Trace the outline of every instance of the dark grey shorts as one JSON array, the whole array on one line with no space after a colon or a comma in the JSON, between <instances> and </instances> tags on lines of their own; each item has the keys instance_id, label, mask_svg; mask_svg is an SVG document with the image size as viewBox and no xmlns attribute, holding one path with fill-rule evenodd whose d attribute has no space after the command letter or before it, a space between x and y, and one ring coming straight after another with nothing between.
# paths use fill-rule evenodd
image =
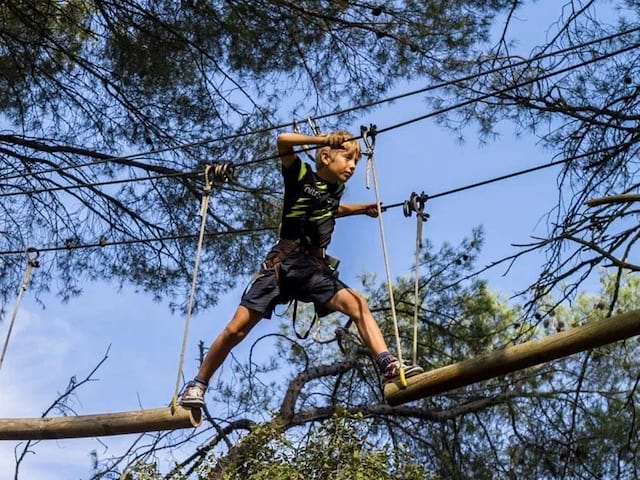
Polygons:
<instances>
[{"instance_id":1,"label":"dark grey shorts","mask_svg":"<svg viewBox=\"0 0 640 480\"><path fill-rule=\"evenodd\" d=\"M333 311L326 306L339 290L349 287L338 278L338 274L327 269L321 260L300 251L289 256L281 263L280 272L280 284L279 286L273 269L261 272L259 276L253 280L243 295L240 304L262 314L264 318L270 318L276 305L283 304L295 299L299 301L313 303L319 316L327 315Z\"/></svg>"}]
</instances>

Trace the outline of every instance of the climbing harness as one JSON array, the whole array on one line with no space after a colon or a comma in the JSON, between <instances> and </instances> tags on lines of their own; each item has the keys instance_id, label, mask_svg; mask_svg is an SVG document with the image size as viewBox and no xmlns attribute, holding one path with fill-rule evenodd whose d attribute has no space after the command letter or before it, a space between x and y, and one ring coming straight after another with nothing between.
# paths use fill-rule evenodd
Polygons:
<instances>
[{"instance_id":1,"label":"climbing harness","mask_svg":"<svg viewBox=\"0 0 640 480\"><path fill-rule=\"evenodd\" d=\"M262 264L260 271L255 274L246 287L242 295L243 297L254 283L262 276L267 274L272 271L275 277L276 282L279 288L283 289L281 268L283 263L289 256L299 252L302 252L315 259L316 266L328 272L333 275L337 275L338 266L340 262L337 258L326 254L326 249L308 246L296 241L285 239L280 239L276 245L272 252ZM292 317L293 330L297 338L301 340L307 339L319 319L318 313L314 311L314 316L308 328L304 333L300 333L296 327L297 321L298 300L294 299L289 302L287 307L283 313L278 315L284 315L291 307L293 308Z\"/></svg>"},{"instance_id":2,"label":"climbing harness","mask_svg":"<svg viewBox=\"0 0 640 480\"><path fill-rule=\"evenodd\" d=\"M214 183L219 184L231 180L234 172L232 163L213 163L205 165L204 174L204 184L199 215L201 219L195 262L190 293L188 303L183 335L182 344L178 365L177 379L171 404L171 410L173 414L177 409L177 401L182 373L187 343L189 327L191 321L193 305L195 300L195 294L203 244L209 205L209 199Z\"/></svg>"},{"instance_id":3,"label":"climbing harness","mask_svg":"<svg viewBox=\"0 0 640 480\"><path fill-rule=\"evenodd\" d=\"M402 357L401 344L397 318L390 270L382 216L382 208L380 198L378 180L374 160L374 152L377 129L375 125L371 124L368 128L364 126L361 127L361 135L367 148L365 154L367 158L367 188L369 188L369 174L373 180L374 189L378 214L378 220L385 268L389 298L394 328L399 366L400 383L403 388L407 386L404 363Z\"/></svg>"},{"instance_id":4,"label":"climbing harness","mask_svg":"<svg viewBox=\"0 0 640 480\"><path fill-rule=\"evenodd\" d=\"M17 316L22 299L24 294L28 288L32 275L33 269L39 267L39 252L36 248L28 247L25 252L27 263L25 270L23 274L18 293L8 330L3 347L2 353L0 356L0 370L2 367L3 363L8 347L11 335Z\"/></svg>"},{"instance_id":5,"label":"climbing harness","mask_svg":"<svg viewBox=\"0 0 640 480\"><path fill-rule=\"evenodd\" d=\"M422 239L423 224L429 219L429 214L425 213L424 210L428 197L423 191L419 196L416 192L412 192L409 199L403 203L403 212L406 218L411 217L412 213L416 214L417 221L416 230L415 274L414 285L414 314L413 337L413 365L417 365L417 347L418 325L418 306L419 284L419 269L420 253L423 246Z\"/></svg>"}]
</instances>

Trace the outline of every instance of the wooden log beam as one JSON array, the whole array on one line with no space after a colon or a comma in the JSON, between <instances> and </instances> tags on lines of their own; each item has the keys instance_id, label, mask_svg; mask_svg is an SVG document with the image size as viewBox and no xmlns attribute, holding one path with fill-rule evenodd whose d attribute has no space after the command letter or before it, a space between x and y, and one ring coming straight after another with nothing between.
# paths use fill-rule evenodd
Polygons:
<instances>
[{"instance_id":1,"label":"wooden log beam","mask_svg":"<svg viewBox=\"0 0 640 480\"><path fill-rule=\"evenodd\" d=\"M407 379L408 386L403 390L398 382L385 385L384 396L388 403L393 406L449 391L564 357L638 335L640 335L640 309L591 323L539 339L512 346L474 358L417 375Z\"/></svg>"},{"instance_id":2,"label":"wooden log beam","mask_svg":"<svg viewBox=\"0 0 640 480\"><path fill-rule=\"evenodd\" d=\"M586 206L592 207L610 204L614 204L627 203L633 202L640 201L640 194L621 194L619 195L614 195L610 196L591 199L585 202Z\"/></svg>"},{"instance_id":3,"label":"wooden log beam","mask_svg":"<svg viewBox=\"0 0 640 480\"><path fill-rule=\"evenodd\" d=\"M180 406L173 415L170 408L163 408L104 414L78 416L43 418L14 418L0 419L0 440L38 440L71 438L94 437L177 429L198 427L202 420L202 412L198 409L186 409Z\"/></svg>"}]
</instances>

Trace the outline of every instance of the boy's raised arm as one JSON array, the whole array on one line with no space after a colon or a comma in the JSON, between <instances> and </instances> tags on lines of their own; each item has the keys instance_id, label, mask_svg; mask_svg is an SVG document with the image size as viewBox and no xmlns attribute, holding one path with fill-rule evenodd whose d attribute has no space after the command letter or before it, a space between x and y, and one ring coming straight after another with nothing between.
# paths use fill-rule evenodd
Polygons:
<instances>
[{"instance_id":1,"label":"boy's raised arm","mask_svg":"<svg viewBox=\"0 0 640 480\"><path fill-rule=\"evenodd\" d=\"M322 137L317 137L294 133L282 133L278 135L277 142L277 148L283 168L289 168L294 163L296 156L293 147L299 145L317 144Z\"/></svg>"},{"instance_id":2,"label":"boy's raised arm","mask_svg":"<svg viewBox=\"0 0 640 480\"><path fill-rule=\"evenodd\" d=\"M318 145L323 146L327 145L335 148L340 146L349 138L342 134L332 134L316 136L312 136L295 133L286 132L278 135L277 140L277 147L281 162L285 169L291 166L295 160L295 153L293 147L297 145Z\"/></svg>"}]
</instances>

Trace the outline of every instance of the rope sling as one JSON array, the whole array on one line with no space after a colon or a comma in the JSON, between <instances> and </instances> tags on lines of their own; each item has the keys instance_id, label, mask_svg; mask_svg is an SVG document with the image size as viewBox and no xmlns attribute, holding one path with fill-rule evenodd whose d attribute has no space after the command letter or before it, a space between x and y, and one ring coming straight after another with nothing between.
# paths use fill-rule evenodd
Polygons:
<instances>
[{"instance_id":1,"label":"rope sling","mask_svg":"<svg viewBox=\"0 0 640 480\"><path fill-rule=\"evenodd\" d=\"M8 330L0 357L0 369L1 369L6 355L12 332L19 310L22 299L29 286L33 271L33 269L39 267L39 252L34 248L28 247L25 252L27 264L21 280L17 298L14 307Z\"/></svg>"},{"instance_id":2,"label":"rope sling","mask_svg":"<svg viewBox=\"0 0 640 480\"><path fill-rule=\"evenodd\" d=\"M178 362L177 375L174 391L171 403L171 409L172 413L177 410L178 402L178 396L183 373L184 360L188 339L188 334L192 316L192 312L195 301L195 296L198 276L204 241L209 205L210 194L212 190L214 182L222 182L230 180L233 175L233 166L229 163L223 163L219 164L210 164L205 166L204 175L204 185L199 214L201 218L199 234L195 258L195 262L184 327L181 349Z\"/></svg>"},{"instance_id":3,"label":"rope sling","mask_svg":"<svg viewBox=\"0 0 640 480\"><path fill-rule=\"evenodd\" d=\"M420 255L423 245L422 240L423 226L430 216L424 210L428 196L423 192L419 195L413 191L409 199L403 203L403 213L408 219L415 211L417 220L416 223L416 240L415 261L414 272L415 270L414 283L414 313L413 336L413 350L412 348L413 365L417 365L418 314L419 302L418 303L419 291Z\"/></svg>"},{"instance_id":4,"label":"rope sling","mask_svg":"<svg viewBox=\"0 0 640 480\"><path fill-rule=\"evenodd\" d=\"M377 211L377 215L383 255L387 287L393 322L397 353L399 364L399 369L400 383L404 389L407 385L400 338L391 277L387 248L382 217L382 206L379 191L379 183L374 158L375 140L377 131L377 127L373 124L368 128L362 125L361 130L361 135L367 148L365 155L367 157L366 172L366 185L369 190L371 177L373 180Z\"/></svg>"}]
</instances>

